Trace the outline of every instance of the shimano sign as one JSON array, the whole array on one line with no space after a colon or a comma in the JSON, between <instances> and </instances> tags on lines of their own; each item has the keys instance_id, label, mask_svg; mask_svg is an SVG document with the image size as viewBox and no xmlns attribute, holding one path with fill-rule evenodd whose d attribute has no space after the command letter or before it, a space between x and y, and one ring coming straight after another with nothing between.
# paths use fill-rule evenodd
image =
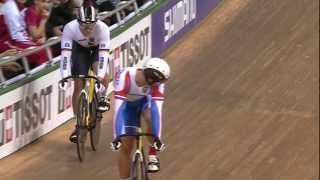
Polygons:
<instances>
[{"instance_id":1,"label":"shimano sign","mask_svg":"<svg viewBox=\"0 0 320 180\"><path fill-rule=\"evenodd\" d=\"M197 12L196 3L197 5L196 0L183 0L178 2L165 12L164 15L163 22L164 20L164 28L165 32L164 41L166 42L191 22L196 19Z\"/></svg>"},{"instance_id":2,"label":"shimano sign","mask_svg":"<svg viewBox=\"0 0 320 180\"><path fill-rule=\"evenodd\" d=\"M168 48L194 27L205 17L214 9L221 0L212 0L208 1L198 0L171 0L162 7L152 14L152 56L160 56L162 52Z\"/></svg>"}]
</instances>

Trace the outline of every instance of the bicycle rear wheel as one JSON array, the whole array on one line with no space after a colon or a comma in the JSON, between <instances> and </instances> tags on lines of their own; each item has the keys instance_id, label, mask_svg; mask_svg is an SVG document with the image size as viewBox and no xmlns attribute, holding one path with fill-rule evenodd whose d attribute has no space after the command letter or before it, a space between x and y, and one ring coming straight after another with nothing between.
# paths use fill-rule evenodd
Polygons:
<instances>
[{"instance_id":1,"label":"bicycle rear wheel","mask_svg":"<svg viewBox=\"0 0 320 180\"><path fill-rule=\"evenodd\" d=\"M146 169L146 165L143 155L139 153L135 153L134 155L135 157L133 163L132 161L131 170L130 180L149 180L148 175Z\"/></svg>"},{"instance_id":2,"label":"bicycle rear wheel","mask_svg":"<svg viewBox=\"0 0 320 180\"><path fill-rule=\"evenodd\" d=\"M99 143L100 138L101 124L102 114L97 110L98 104L97 95L95 92L94 95L92 102L90 106L91 112L90 110L91 114L90 134L90 142L92 149L92 150L96 151Z\"/></svg>"},{"instance_id":3,"label":"bicycle rear wheel","mask_svg":"<svg viewBox=\"0 0 320 180\"><path fill-rule=\"evenodd\" d=\"M79 99L78 103L77 120L77 152L80 162L83 162L85 158L85 146L86 138L88 130L86 124L86 118L88 114L88 104L86 96L84 93L81 93Z\"/></svg>"}]
</instances>

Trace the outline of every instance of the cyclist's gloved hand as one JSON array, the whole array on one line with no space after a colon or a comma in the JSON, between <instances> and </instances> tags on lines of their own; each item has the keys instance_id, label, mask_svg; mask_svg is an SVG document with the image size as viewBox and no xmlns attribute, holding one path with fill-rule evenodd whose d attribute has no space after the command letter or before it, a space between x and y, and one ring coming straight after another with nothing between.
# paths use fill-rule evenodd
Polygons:
<instances>
[{"instance_id":1,"label":"cyclist's gloved hand","mask_svg":"<svg viewBox=\"0 0 320 180\"><path fill-rule=\"evenodd\" d=\"M153 145L156 150L161 152L165 150L166 147L164 143L163 144L160 140L156 140Z\"/></svg>"},{"instance_id":2,"label":"cyclist's gloved hand","mask_svg":"<svg viewBox=\"0 0 320 180\"><path fill-rule=\"evenodd\" d=\"M110 143L110 147L112 151L118 151L119 150L121 146L121 142L118 140L114 140L114 141Z\"/></svg>"},{"instance_id":3,"label":"cyclist's gloved hand","mask_svg":"<svg viewBox=\"0 0 320 180\"><path fill-rule=\"evenodd\" d=\"M66 90L67 88L67 86L68 82L66 81L61 81L59 84L59 89Z\"/></svg>"},{"instance_id":4,"label":"cyclist's gloved hand","mask_svg":"<svg viewBox=\"0 0 320 180\"><path fill-rule=\"evenodd\" d=\"M106 97L106 103L107 111L109 111L111 106L111 101L109 97Z\"/></svg>"},{"instance_id":5,"label":"cyclist's gloved hand","mask_svg":"<svg viewBox=\"0 0 320 180\"><path fill-rule=\"evenodd\" d=\"M103 84L96 82L95 85L95 90L98 92L103 93L101 92L105 91L105 88Z\"/></svg>"}]
</instances>

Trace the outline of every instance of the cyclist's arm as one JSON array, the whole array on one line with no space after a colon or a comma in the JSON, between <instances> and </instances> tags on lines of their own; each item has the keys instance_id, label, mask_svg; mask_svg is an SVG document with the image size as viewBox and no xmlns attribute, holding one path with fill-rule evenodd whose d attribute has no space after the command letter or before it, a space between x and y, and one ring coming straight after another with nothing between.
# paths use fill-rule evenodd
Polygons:
<instances>
[{"instance_id":1,"label":"cyclist's arm","mask_svg":"<svg viewBox=\"0 0 320 180\"><path fill-rule=\"evenodd\" d=\"M151 96L151 111L152 129L152 133L158 137L160 139L161 139L161 135L162 117L162 110L164 99L164 84L160 84L160 85L152 87Z\"/></svg>"},{"instance_id":2,"label":"cyclist's arm","mask_svg":"<svg viewBox=\"0 0 320 180\"><path fill-rule=\"evenodd\" d=\"M71 75L71 63L72 45L72 32L68 26L65 26L63 32L61 42L61 52L60 69L62 77L66 77L70 75Z\"/></svg>"},{"instance_id":3,"label":"cyclist's arm","mask_svg":"<svg viewBox=\"0 0 320 180\"><path fill-rule=\"evenodd\" d=\"M97 76L101 78L104 78L105 74L109 75L109 60L110 42L110 34L108 26L103 23L103 24L101 27L100 33L99 52L99 56L98 69Z\"/></svg>"},{"instance_id":4,"label":"cyclist's arm","mask_svg":"<svg viewBox=\"0 0 320 180\"><path fill-rule=\"evenodd\" d=\"M115 90L115 98L114 102L115 106L114 119L114 130L113 128L114 134L114 138L116 138L120 135L123 130L124 126L124 120L125 120L124 116L125 116L124 112L124 108L127 102L127 96L129 92L130 86L130 78L129 73L128 71L124 71L124 72L120 74L120 77L115 77L115 84L114 82Z\"/></svg>"}]
</instances>

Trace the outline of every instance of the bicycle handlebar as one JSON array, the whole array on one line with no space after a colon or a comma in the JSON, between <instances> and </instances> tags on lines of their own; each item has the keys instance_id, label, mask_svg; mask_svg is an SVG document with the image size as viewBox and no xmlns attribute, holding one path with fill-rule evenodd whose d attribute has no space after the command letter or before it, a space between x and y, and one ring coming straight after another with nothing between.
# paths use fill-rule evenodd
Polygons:
<instances>
[{"instance_id":1,"label":"bicycle handlebar","mask_svg":"<svg viewBox=\"0 0 320 180\"><path fill-rule=\"evenodd\" d=\"M94 79L96 82L99 90L100 86L101 82L102 83L96 76L86 75L70 75L72 76L68 76L60 80L59 83L60 84L63 86L64 86L64 83L67 82L68 79Z\"/></svg>"},{"instance_id":2,"label":"bicycle handlebar","mask_svg":"<svg viewBox=\"0 0 320 180\"><path fill-rule=\"evenodd\" d=\"M122 140L119 140L123 137L132 137L147 136L152 137L154 138L156 143L162 143L160 139L155 135L151 133L146 133L136 132L138 133L130 134L123 134L119 136L114 140L115 142L120 141Z\"/></svg>"}]
</instances>

